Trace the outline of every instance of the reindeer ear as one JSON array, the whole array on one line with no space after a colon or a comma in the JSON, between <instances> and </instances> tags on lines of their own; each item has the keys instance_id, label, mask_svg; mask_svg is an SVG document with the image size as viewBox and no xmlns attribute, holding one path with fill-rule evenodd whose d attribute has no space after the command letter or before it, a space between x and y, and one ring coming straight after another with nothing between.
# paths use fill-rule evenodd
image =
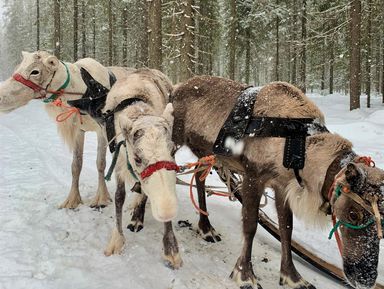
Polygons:
<instances>
[{"instance_id":1,"label":"reindeer ear","mask_svg":"<svg viewBox=\"0 0 384 289\"><path fill-rule=\"evenodd\" d=\"M360 187L361 183L363 179L363 172L353 163L349 163L347 166L345 173L346 180L350 185L352 187Z\"/></svg>"},{"instance_id":2,"label":"reindeer ear","mask_svg":"<svg viewBox=\"0 0 384 289\"><path fill-rule=\"evenodd\" d=\"M52 55L51 55L44 59L43 61L44 65L50 70L52 71L56 71L58 69L59 65L59 61L57 57Z\"/></svg>"},{"instance_id":3,"label":"reindeer ear","mask_svg":"<svg viewBox=\"0 0 384 289\"><path fill-rule=\"evenodd\" d=\"M120 115L122 116L119 116L119 123L120 127L123 132L125 138L128 140L128 139L133 127L133 122L131 119L124 115Z\"/></svg>"},{"instance_id":4,"label":"reindeer ear","mask_svg":"<svg viewBox=\"0 0 384 289\"><path fill-rule=\"evenodd\" d=\"M173 112L174 112L173 105L170 103L168 103L165 108L162 114L162 117L167 121L171 128L172 128L174 119Z\"/></svg>"},{"instance_id":5,"label":"reindeer ear","mask_svg":"<svg viewBox=\"0 0 384 289\"><path fill-rule=\"evenodd\" d=\"M22 57L25 58L31 53L24 51L20 52L22 53Z\"/></svg>"}]
</instances>

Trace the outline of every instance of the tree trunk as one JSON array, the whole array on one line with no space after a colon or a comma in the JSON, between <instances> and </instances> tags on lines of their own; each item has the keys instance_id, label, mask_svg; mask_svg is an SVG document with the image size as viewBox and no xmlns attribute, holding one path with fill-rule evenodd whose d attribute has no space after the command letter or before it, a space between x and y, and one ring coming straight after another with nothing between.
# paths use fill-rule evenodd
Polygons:
<instances>
[{"instance_id":1,"label":"tree trunk","mask_svg":"<svg viewBox=\"0 0 384 289\"><path fill-rule=\"evenodd\" d=\"M60 58L61 42L60 44L61 39L60 34L61 29L60 28L60 0L54 0L54 33L53 37L54 45L54 55L59 58Z\"/></svg>"},{"instance_id":2,"label":"tree trunk","mask_svg":"<svg viewBox=\"0 0 384 289\"><path fill-rule=\"evenodd\" d=\"M36 50L40 50L40 5L39 1L41 0L36 0Z\"/></svg>"},{"instance_id":3,"label":"tree trunk","mask_svg":"<svg viewBox=\"0 0 384 289\"><path fill-rule=\"evenodd\" d=\"M366 84L365 84L367 99L367 107L370 108L371 106L371 74L372 52L372 24L371 20L372 14L372 0L367 0L367 11L368 15L367 20L366 43Z\"/></svg>"},{"instance_id":4,"label":"tree trunk","mask_svg":"<svg viewBox=\"0 0 384 289\"><path fill-rule=\"evenodd\" d=\"M279 30L280 20L278 15L276 15L276 22L275 26L276 30L276 46L275 63L275 81L279 81L280 80L279 71L279 34ZM279 3L279 0L276 0L276 4L278 7Z\"/></svg>"},{"instance_id":5,"label":"tree trunk","mask_svg":"<svg viewBox=\"0 0 384 289\"><path fill-rule=\"evenodd\" d=\"M380 21L381 22L379 26L381 31L380 30L381 42L381 55L382 59L381 76L381 85L382 101L383 105L384 103L384 14L382 13L381 12ZM382 12L384 8L384 4L383 1L378 2L381 4L379 9L380 9Z\"/></svg>"},{"instance_id":6,"label":"tree trunk","mask_svg":"<svg viewBox=\"0 0 384 289\"><path fill-rule=\"evenodd\" d=\"M123 11L123 16L122 14L123 22L122 28L123 30L123 39L122 50L123 66L127 67L128 65L128 49L127 44L128 46L128 25L129 27L128 18L128 3L126 3L124 8Z\"/></svg>"},{"instance_id":7,"label":"tree trunk","mask_svg":"<svg viewBox=\"0 0 384 289\"><path fill-rule=\"evenodd\" d=\"M73 5L73 24L74 28L73 35L73 61L76 62L78 58L78 0L74 0Z\"/></svg>"},{"instance_id":8,"label":"tree trunk","mask_svg":"<svg viewBox=\"0 0 384 289\"><path fill-rule=\"evenodd\" d=\"M230 23L228 45L229 51L229 55L228 74L229 78L233 80L235 79L235 72L236 50L236 39L237 17L236 0L230 0Z\"/></svg>"},{"instance_id":9,"label":"tree trunk","mask_svg":"<svg viewBox=\"0 0 384 289\"><path fill-rule=\"evenodd\" d=\"M300 77L299 86L301 90L305 93L306 91L306 60L307 62L306 55L306 51L307 39L306 41L307 35L307 0L303 0L302 3L301 24L301 40L300 61Z\"/></svg>"},{"instance_id":10,"label":"tree trunk","mask_svg":"<svg viewBox=\"0 0 384 289\"><path fill-rule=\"evenodd\" d=\"M251 29L252 28L248 27L246 29L246 41L245 66L245 83L249 83L250 81L250 74L251 56Z\"/></svg>"},{"instance_id":11,"label":"tree trunk","mask_svg":"<svg viewBox=\"0 0 384 289\"><path fill-rule=\"evenodd\" d=\"M85 1L87 0L82 0L81 20L82 24L82 58L85 58L87 56L86 53L86 29L85 16L86 18L85 11Z\"/></svg>"},{"instance_id":12,"label":"tree trunk","mask_svg":"<svg viewBox=\"0 0 384 289\"><path fill-rule=\"evenodd\" d=\"M140 8L141 22L140 24L142 29L140 29L139 40L139 44L136 49L138 57L138 60L139 66L148 66L148 47L149 45L148 40L148 35L146 30L148 26L148 2L146 1L139 0L138 4Z\"/></svg>"},{"instance_id":13,"label":"tree trunk","mask_svg":"<svg viewBox=\"0 0 384 289\"><path fill-rule=\"evenodd\" d=\"M94 3L93 9L92 26L93 33L92 34L92 46L93 58L96 59L96 4Z\"/></svg>"},{"instance_id":14,"label":"tree trunk","mask_svg":"<svg viewBox=\"0 0 384 289\"><path fill-rule=\"evenodd\" d=\"M148 30L148 45L149 67L161 70L162 64L162 15L161 10L162 0L152 0L148 2L148 27L147 32Z\"/></svg>"},{"instance_id":15,"label":"tree trunk","mask_svg":"<svg viewBox=\"0 0 384 289\"><path fill-rule=\"evenodd\" d=\"M329 54L330 52L329 72L329 94L333 94L334 92L334 63L335 59L334 52L334 38L332 35L332 38L330 42L330 48Z\"/></svg>"},{"instance_id":16,"label":"tree trunk","mask_svg":"<svg viewBox=\"0 0 384 289\"><path fill-rule=\"evenodd\" d=\"M351 19L350 34L351 42L350 65L350 110L360 108L361 81L361 38L361 0L354 0L351 2L350 21Z\"/></svg>"},{"instance_id":17,"label":"tree trunk","mask_svg":"<svg viewBox=\"0 0 384 289\"><path fill-rule=\"evenodd\" d=\"M194 74L194 69L193 71L194 65L193 61L194 53L194 46L193 48L194 40L193 30L194 28L193 17L194 17L192 8L193 0L184 0L182 5L183 5L184 11L182 21L182 38L181 51L180 49L181 55L181 67L180 80L184 81L189 78Z\"/></svg>"},{"instance_id":18,"label":"tree trunk","mask_svg":"<svg viewBox=\"0 0 384 289\"><path fill-rule=\"evenodd\" d=\"M293 0L293 10L294 8L292 23L293 21L292 30L292 41L293 53L292 51L293 56L293 60L291 74L291 83L297 85L297 57L298 59L297 50L297 29L296 25L298 12L298 5L297 0Z\"/></svg>"},{"instance_id":19,"label":"tree trunk","mask_svg":"<svg viewBox=\"0 0 384 289\"><path fill-rule=\"evenodd\" d=\"M113 65L113 42L112 44L113 38L113 24L112 5L112 0L108 0L108 22L109 26L108 41L108 65L111 66Z\"/></svg>"}]
</instances>

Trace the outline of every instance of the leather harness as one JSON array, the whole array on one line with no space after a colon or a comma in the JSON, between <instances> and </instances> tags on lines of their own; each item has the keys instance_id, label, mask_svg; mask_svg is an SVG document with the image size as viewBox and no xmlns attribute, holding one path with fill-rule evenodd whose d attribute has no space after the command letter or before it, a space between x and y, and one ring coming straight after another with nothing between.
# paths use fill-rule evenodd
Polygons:
<instances>
[{"instance_id":1,"label":"leather harness","mask_svg":"<svg viewBox=\"0 0 384 289\"><path fill-rule=\"evenodd\" d=\"M302 180L298 171L304 168L305 161L306 139L307 137L317 133L328 132L328 129L323 125L319 124L315 118L287 118L277 117L255 116L252 115L257 96L259 91L254 87L247 87L238 97L236 103L230 114L222 127L214 144L213 151L215 154L223 156L231 156L233 153L231 148L226 145L227 138L233 138L236 143L247 137L277 137L286 139L284 150L283 166L288 169L293 169L298 183L301 184Z\"/></svg>"}]
</instances>

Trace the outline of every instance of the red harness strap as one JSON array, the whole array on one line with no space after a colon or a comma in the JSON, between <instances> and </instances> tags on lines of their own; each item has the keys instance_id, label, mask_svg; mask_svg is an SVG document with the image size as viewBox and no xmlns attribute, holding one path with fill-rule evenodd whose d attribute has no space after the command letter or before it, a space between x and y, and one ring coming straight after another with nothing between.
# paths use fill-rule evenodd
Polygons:
<instances>
[{"instance_id":1,"label":"red harness strap","mask_svg":"<svg viewBox=\"0 0 384 289\"><path fill-rule=\"evenodd\" d=\"M30 88L35 92L39 92L44 91L46 90L33 82L29 80L24 78L21 74L17 73L12 76L14 80L15 80L21 83Z\"/></svg>"},{"instance_id":2,"label":"red harness strap","mask_svg":"<svg viewBox=\"0 0 384 289\"><path fill-rule=\"evenodd\" d=\"M162 169L171 170L173 170L177 172L179 171L179 167L175 162L167 161L161 161L157 162L148 166L140 175L143 180L148 177L149 177L154 173Z\"/></svg>"}]
</instances>

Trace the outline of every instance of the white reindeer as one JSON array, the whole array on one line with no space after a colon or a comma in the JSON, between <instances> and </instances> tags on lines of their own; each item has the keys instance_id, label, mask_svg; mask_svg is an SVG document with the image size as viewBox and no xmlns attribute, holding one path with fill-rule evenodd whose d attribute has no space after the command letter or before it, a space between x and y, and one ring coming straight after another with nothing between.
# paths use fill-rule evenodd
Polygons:
<instances>
[{"instance_id":1,"label":"white reindeer","mask_svg":"<svg viewBox=\"0 0 384 289\"><path fill-rule=\"evenodd\" d=\"M82 202L79 190L79 178L82 167L84 140L84 133L88 131L96 131L98 143L97 155L98 185L96 196L91 202L90 207L102 207L108 205L110 198L104 179L104 172L106 163L105 156L107 143L100 127L90 116L75 113L66 106L67 101L81 98L87 88L80 75L80 68L84 67L98 81L106 87L110 87L111 73L118 79L122 78L129 74L129 69L117 67L106 68L94 59L88 58L82 59L74 63L60 62L58 58L44 51L39 51L31 53L22 52L23 59L9 79L0 84L0 113L6 113L24 105L34 99L41 99L47 103L45 107L48 113L54 120L58 118L65 121L57 122L58 131L73 152L72 171L72 185L67 199L61 204L59 208L75 208ZM61 101L52 102L58 95Z\"/></svg>"},{"instance_id":2,"label":"white reindeer","mask_svg":"<svg viewBox=\"0 0 384 289\"><path fill-rule=\"evenodd\" d=\"M114 130L116 137L115 144L117 160L115 169L117 184L117 189L115 195L116 217L116 227L113 231L111 238L105 252L107 256L121 252L125 241L122 226L122 209L125 198L125 182L132 185L139 181L143 193L142 198L150 198L153 217L164 224L164 235L163 240L164 258L168 266L177 269L183 264L179 253L177 241L173 231L171 220L177 215L176 180L176 174L177 166L173 158L174 146L172 141L173 111L173 105L168 103L172 85L166 76L157 70L145 69L139 69L131 74L125 79L116 83L108 94L104 108L99 109L98 102L106 96L99 93L98 98L71 102L69 103L94 116L107 130L112 128L108 121L109 117L113 116L112 130ZM91 91L108 92L94 81L85 81ZM144 215L144 208L139 208L140 213L134 215L132 221L136 226L142 225L142 219ZM141 201L144 206L146 201Z\"/></svg>"}]
</instances>

